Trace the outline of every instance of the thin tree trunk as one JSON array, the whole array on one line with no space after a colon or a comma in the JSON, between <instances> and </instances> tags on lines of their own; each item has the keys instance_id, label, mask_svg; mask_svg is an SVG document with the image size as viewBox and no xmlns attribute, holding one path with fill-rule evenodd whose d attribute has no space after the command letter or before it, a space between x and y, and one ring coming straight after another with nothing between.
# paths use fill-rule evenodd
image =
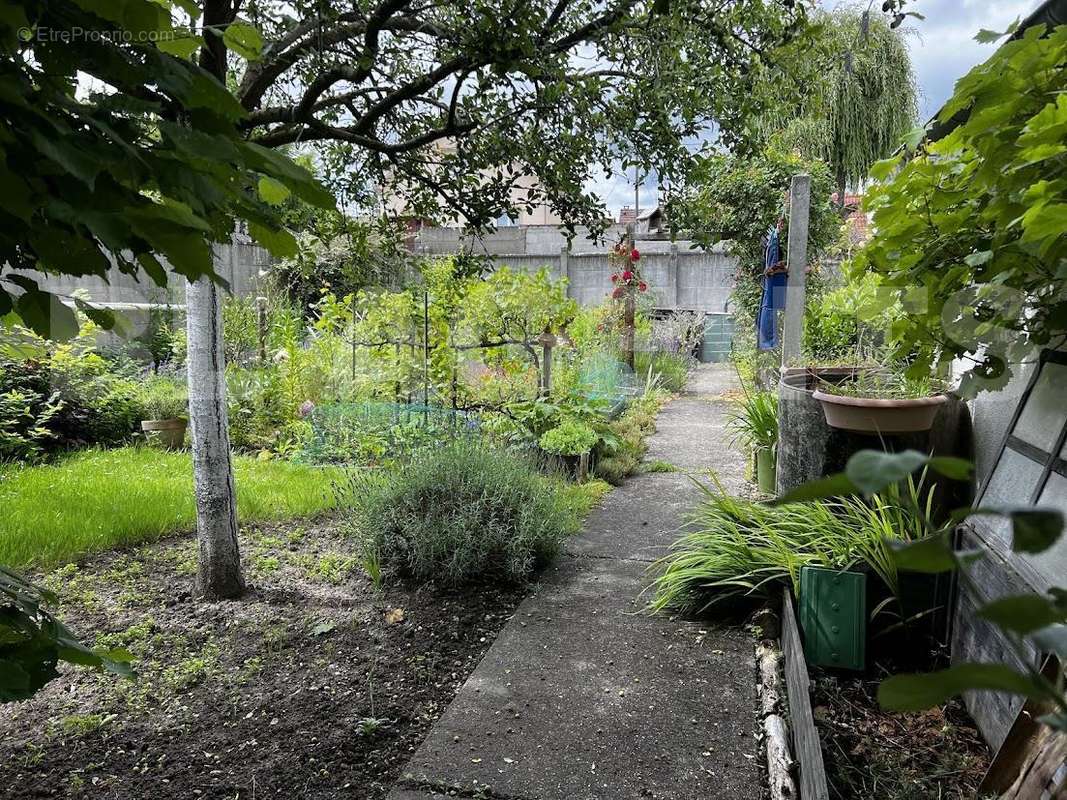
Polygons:
<instances>
[{"instance_id":1,"label":"thin tree trunk","mask_svg":"<svg viewBox=\"0 0 1067 800\"><path fill-rule=\"evenodd\" d=\"M240 595L244 588L237 534L236 501L230 449L225 392L225 367L223 349L221 301L217 285L205 276L186 284L187 328L187 366L199 553L197 591L208 599L234 598Z\"/></svg>"},{"instance_id":2,"label":"thin tree trunk","mask_svg":"<svg viewBox=\"0 0 1067 800\"><path fill-rule=\"evenodd\" d=\"M845 216L846 188L846 180L844 166L842 165L838 167L837 175L838 201L838 211L841 216Z\"/></svg>"},{"instance_id":3,"label":"thin tree trunk","mask_svg":"<svg viewBox=\"0 0 1067 800\"><path fill-rule=\"evenodd\" d=\"M636 305L633 288L627 287L624 303L624 317L623 321L624 329L624 361L631 371L634 369L635 331L635 317Z\"/></svg>"}]
</instances>

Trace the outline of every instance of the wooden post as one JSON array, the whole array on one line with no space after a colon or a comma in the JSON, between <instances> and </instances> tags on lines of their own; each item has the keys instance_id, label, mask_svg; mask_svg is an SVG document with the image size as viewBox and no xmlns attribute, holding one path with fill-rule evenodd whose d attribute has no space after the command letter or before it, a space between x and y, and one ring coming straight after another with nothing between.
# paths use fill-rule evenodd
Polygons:
<instances>
[{"instance_id":1,"label":"wooden post","mask_svg":"<svg viewBox=\"0 0 1067 800\"><path fill-rule=\"evenodd\" d=\"M266 345L267 337L267 323L266 298L259 295L256 299L257 326L259 353L259 360L261 365L265 365L267 361Z\"/></svg>"},{"instance_id":2,"label":"wooden post","mask_svg":"<svg viewBox=\"0 0 1067 800\"><path fill-rule=\"evenodd\" d=\"M541 394L546 397L550 395L551 389L552 350L556 342L556 337L547 330L537 339L542 347L541 378Z\"/></svg>"},{"instance_id":3,"label":"wooden post","mask_svg":"<svg viewBox=\"0 0 1067 800\"><path fill-rule=\"evenodd\" d=\"M351 377L354 381L357 369L357 340L356 336L357 326L356 294L354 292L351 296L351 354Z\"/></svg>"},{"instance_id":4,"label":"wooden post","mask_svg":"<svg viewBox=\"0 0 1067 800\"><path fill-rule=\"evenodd\" d=\"M570 277L569 260L569 245L562 245L560 251L560 278L566 280L565 293L568 298L573 296Z\"/></svg>"},{"instance_id":5,"label":"wooden post","mask_svg":"<svg viewBox=\"0 0 1067 800\"><path fill-rule=\"evenodd\" d=\"M792 176L789 203L789 223L787 257L788 277L782 341L782 366L795 366L801 355L803 324L806 300L806 276L810 197L810 176L803 174Z\"/></svg>"},{"instance_id":6,"label":"wooden post","mask_svg":"<svg viewBox=\"0 0 1067 800\"><path fill-rule=\"evenodd\" d=\"M424 290L423 305L423 405L428 407L428 391L429 375L428 371L429 359L429 329L428 306L428 292Z\"/></svg>"},{"instance_id":7,"label":"wooden post","mask_svg":"<svg viewBox=\"0 0 1067 800\"><path fill-rule=\"evenodd\" d=\"M624 361L631 371L634 371L635 329L635 316L636 304L633 288L627 288L624 298L624 318L623 322L624 330L623 337Z\"/></svg>"}]
</instances>

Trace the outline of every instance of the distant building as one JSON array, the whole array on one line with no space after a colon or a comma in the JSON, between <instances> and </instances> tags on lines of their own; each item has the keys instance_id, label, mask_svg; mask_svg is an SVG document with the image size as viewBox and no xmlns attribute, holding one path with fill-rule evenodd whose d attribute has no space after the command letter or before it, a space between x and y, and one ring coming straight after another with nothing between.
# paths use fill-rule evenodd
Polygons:
<instances>
[{"instance_id":1,"label":"distant building","mask_svg":"<svg viewBox=\"0 0 1067 800\"><path fill-rule=\"evenodd\" d=\"M863 244L871 237L870 218L868 214L861 210L862 195L845 193L845 210L847 215L845 219L851 244L855 247ZM836 206L838 202L838 195L835 191L831 196L832 203Z\"/></svg>"},{"instance_id":2,"label":"distant building","mask_svg":"<svg viewBox=\"0 0 1067 800\"><path fill-rule=\"evenodd\" d=\"M385 181L377 187L381 212L391 217L409 220L409 229L415 231L427 226L450 228L461 228L467 222L462 216L448 210L448 204L442 196L437 203L442 213L431 220L413 214L404 196L403 188L405 181L388 174ZM512 181L510 198L519 212L515 220L503 215L494 221L497 227L549 225L556 226L564 224L562 218L554 212L548 204L539 201L529 205L529 197L538 195L539 179L533 175L516 174ZM446 141L437 143L436 147L443 155L455 150L455 143ZM483 173L488 180L489 172Z\"/></svg>"},{"instance_id":3,"label":"distant building","mask_svg":"<svg viewBox=\"0 0 1067 800\"><path fill-rule=\"evenodd\" d=\"M625 206L619 210L618 224L622 226L630 225L636 221L636 214L634 209L629 206Z\"/></svg>"}]
</instances>

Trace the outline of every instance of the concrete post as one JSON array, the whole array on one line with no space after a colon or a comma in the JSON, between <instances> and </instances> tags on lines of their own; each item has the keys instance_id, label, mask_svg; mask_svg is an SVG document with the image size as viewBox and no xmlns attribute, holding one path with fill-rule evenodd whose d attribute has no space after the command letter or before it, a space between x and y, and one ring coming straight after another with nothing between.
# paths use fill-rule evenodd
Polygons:
<instances>
[{"instance_id":1,"label":"concrete post","mask_svg":"<svg viewBox=\"0 0 1067 800\"><path fill-rule=\"evenodd\" d=\"M782 366L795 366L801 354L802 337L806 295L807 244L809 224L810 176L803 174L793 176L790 189L787 261L788 273L782 342Z\"/></svg>"},{"instance_id":2,"label":"concrete post","mask_svg":"<svg viewBox=\"0 0 1067 800\"><path fill-rule=\"evenodd\" d=\"M670 308L674 309L678 309L679 287L679 253L677 243L671 243L670 247L668 263L668 284L666 298L665 298Z\"/></svg>"}]
</instances>

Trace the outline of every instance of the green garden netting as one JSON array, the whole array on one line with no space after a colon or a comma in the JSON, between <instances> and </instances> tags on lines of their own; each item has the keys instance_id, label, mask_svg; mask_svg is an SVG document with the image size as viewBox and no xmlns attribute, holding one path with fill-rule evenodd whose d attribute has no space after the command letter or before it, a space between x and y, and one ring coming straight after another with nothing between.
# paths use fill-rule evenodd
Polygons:
<instances>
[{"instance_id":1,"label":"green garden netting","mask_svg":"<svg viewBox=\"0 0 1067 800\"><path fill-rule=\"evenodd\" d=\"M316 406L307 417L313 431L303 448L298 460L316 464L339 463L385 463L402 458L418 448L448 439L478 435L480 423L478 413L425 405L368 401L362 402Z\"/></svg>"}]
</instances>

